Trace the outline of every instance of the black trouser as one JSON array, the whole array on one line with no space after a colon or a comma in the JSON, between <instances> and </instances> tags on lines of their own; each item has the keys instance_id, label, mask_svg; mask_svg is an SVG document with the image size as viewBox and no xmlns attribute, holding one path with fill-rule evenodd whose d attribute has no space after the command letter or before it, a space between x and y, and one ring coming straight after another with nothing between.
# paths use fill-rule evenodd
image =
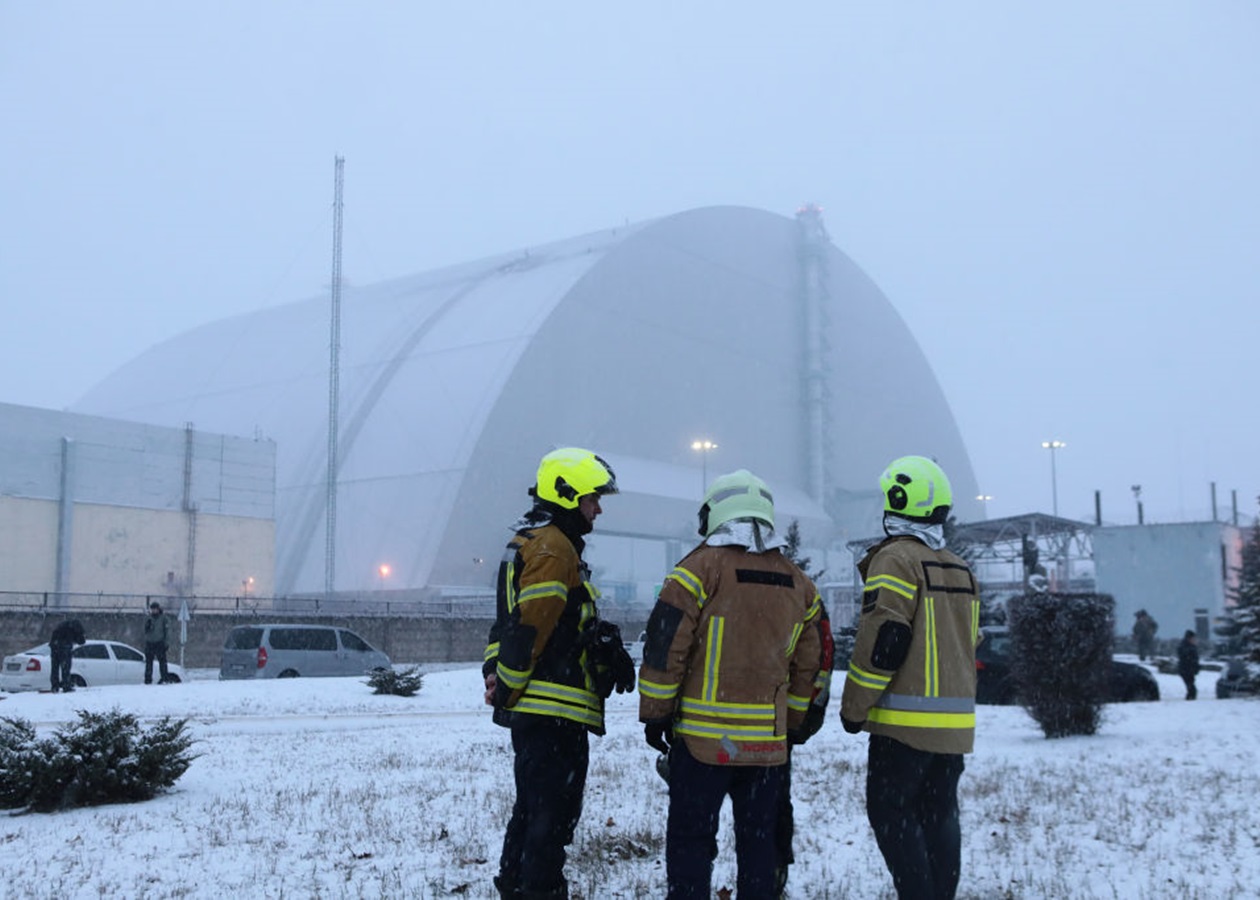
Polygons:
<instances>
[{"instance_id":1,"label":"black trouser","mask_svg":"<svg viewBox=\"0 0 1260 900\"><path fill-rule=\"evenodd\" d=\"M50 645L51 657L51 670L50 674L51 690L55 692L59 689L70 689L74 686L71 681L72 651L74 645L55 643Z\"/></svg>"},{"instance_id":2,"label":"black trouser","mask_svg":"<svg viewBox=\"0 0 1260 900\"><path fill-rule=\"evenodd\" d=\"M908 900L953 900L960 875L961 839L956 789L964 767L962 754L939 754L917 750L886 736L872 734L869 744L866 794L867 814L899 897Z\"/></svg>"},{"instance_id":3,"label":"black trouser","mask_svg":"<svg viewBox=\"0 0 1260 900\"><path fill-rule=\"evenodd\" d=\"M764 900L775 896L775 873L779 860L776 844L776 825L780 814L785 766L708 765L695 759L680 737L670 748L670 799L666 835L667 900L707 900L711 895L711 876L721 807L727 794L732 798L737 864L737 895L743 900Z\"/></svg>"},{"instance_id":4,"label":"black trouser","mask_svg":"<svg viewBox=\"0 0 1260 900\"><path fill-rule=\"evenodd\" d=\"M167 647L166 643L145 643L145 669L144 684L152 684L152 672L154 660L159 662L160 683L166 682L168 678Z\"/></svg>"},{"instance_id":5,"label":"black trouser","mask_svg":"<svg viewBox=\"0 0 1260 900\"><path fill-rule=\"evenodd\" d=\"M792 747L789 745L787 761L783 767L783 782L775 832L775 841L778 860L776 868L776 887L775 898L782 897L788 877L788 867L795 862L793 849L794 829L794 811L791 799L791 783Z\"/></svg>"},{"instance_id":6,"label":"black trouser","mask_svg":"<svg viewBox=\"0 0 1260 900\"><path fill-rule=\"evenodd\" d=\"M580 817L589 759L588 732L584 725L550 716L517 714L511 727L516 797L505 835L500 863L499 884L530 894L558 898L567 896L567 884L563 872L566 855L565 848L571 843Z\"/></svg>"},{"instance_id":7,"label":"black trouser","mask_svg":"<svg viewBox=\"0 0 1260 900\"><path fill-rule=\"evenodd\" d=\"M1195 682L1196 676L1193 674L1183 674L1181 676L1186 686L1187 693L1185 699L1192 700L1197 698L1197 688Z\"/></svg>"}]
</instances>

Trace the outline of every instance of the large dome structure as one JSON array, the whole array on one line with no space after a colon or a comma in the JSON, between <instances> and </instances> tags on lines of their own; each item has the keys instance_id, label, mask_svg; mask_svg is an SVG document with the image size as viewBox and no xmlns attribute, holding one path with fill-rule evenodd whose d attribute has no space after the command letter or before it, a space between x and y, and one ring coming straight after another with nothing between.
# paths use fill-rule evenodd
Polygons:
<instances>
[{"instance_id":1,"label":"large dome structure","mask_svg":"<svg viewBox=\"0 0 1260 900\"><path fill-rule=\"evenodd\" d=\"M913 336L877 287L826 236L818 210L806 207L795 219L745 207L703 208L424 274L342 291L335 565L337 591L481 589L489 588L513 518L525 509L538 457L557 446L580 445L599 451L615 467L622 494L606 502L588 553L601 588L624 600L649 600L655 583L695 540L695 517L704 479L738 468L752 469L774 488L781 529L796 519L807 547L824 552L879 529L878 473L886 461L910 453L934 456L951 476L961 519L980 518L971 464L945 398ZM201 326L151 348L97 385L74 407L78 412L273 439L277 449L277 593L322 593L325 583L329 386L329 298L317 297ZM717 443L709 452L691 449L698 438Z\"/></svg>"}]
</instances>

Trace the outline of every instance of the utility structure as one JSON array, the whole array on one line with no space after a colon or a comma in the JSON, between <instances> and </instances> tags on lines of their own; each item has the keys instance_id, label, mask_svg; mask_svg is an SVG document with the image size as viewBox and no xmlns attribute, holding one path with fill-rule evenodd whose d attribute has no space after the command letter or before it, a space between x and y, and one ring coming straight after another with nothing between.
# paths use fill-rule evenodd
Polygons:
<instances>
[{"instance_id":1,"label":"utility structure","mask_svg":"<svg viewBox=\"0 0 1260 900\"><path fill-rule=\"evenodd\" d=\"M339 366L342 270L342 234L344 157L335 156L331 293L328 424L327 447L325 565L324 594L331 600L335 590L335 564L337 499L339 392L340 375Z\"/></svg>"},{"instance_id":2,"label":"utility structure","mask_svg":"<svg viewBox=\"0 0 1260 900\"><path fill-rule=\"evenodd\" d=\"M808 202L796 214L803 334L804 440L805 466L807 493L820 504L827 503L826 461L828 448L827 433L827 373L825 365L829 349L825 344L828 276L827 261L830 239L823 222L821 206Z\"/></svg>"}]
</instances>

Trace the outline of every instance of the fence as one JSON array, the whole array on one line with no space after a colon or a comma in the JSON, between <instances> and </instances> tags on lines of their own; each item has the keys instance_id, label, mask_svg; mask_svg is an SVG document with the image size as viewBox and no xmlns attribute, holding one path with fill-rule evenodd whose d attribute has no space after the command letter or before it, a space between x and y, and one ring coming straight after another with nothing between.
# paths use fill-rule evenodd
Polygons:
<instances>
[{"instance_id":1,"label":"fence","mask_svg":"<svg viewBox=\"0 0 1260 900\"><path fill-rule=\"evenodd\" d=\"M492 619L496 613L494 595L463 595L444 597L410 597L392 598L385 594L346 595L299 597L217 596L180 596L91 593L25 592L0 591L0 612L33 613L60 615L75 613L114 613L145 612L152 601L160 602L167 613L175 614L185 602L191 615L226 615L236 617L285 617L339 616L397 618L467 619Z\"/></svg>"}]
</instances>

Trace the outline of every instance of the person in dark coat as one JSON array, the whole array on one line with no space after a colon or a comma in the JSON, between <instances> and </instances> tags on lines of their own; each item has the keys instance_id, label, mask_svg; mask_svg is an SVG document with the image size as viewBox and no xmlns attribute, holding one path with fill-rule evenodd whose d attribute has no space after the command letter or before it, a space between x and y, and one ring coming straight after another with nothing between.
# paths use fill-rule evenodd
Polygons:
<instances>
[{"instance_id":1,"label":"person in dark coat","mask_svg":"<svg viewBox=\"0 0 1260 900\"><path fill-rule=\"evenodd\" d=\"M1178 671L1186 685L1187 692L1186 700L1194 700L1197 696L1197 689L1195 683L1195 677L1200 669L1200 659L1197 644L1197 633L1188 629L1178 647Z\"/></svg>"},{"instance_id":2,"label":"person in dark coat","mask_svg":"<svg viewBox=\"0 0 1260 900\"><path fill-rule=\"evenodd\" d=\"M1158 622L1144 609L1140 609L1135 615L1135 620L1132 631L1140 661L1145 661L1148 656L1153 656L1154 648L1154 638L1158 628Z\"/></svg>"},{"instance_id":3,"label":"person in dark coat","mask_svg":"<svg viewBox=\"0 0 1260 900\"><path fill-rule=\"evenodd\" d=\"M159 663L159 683L164 685L168 680L167 650L169 638L169 622L162 609L160 603L155 600L150 603L150 613L144 624L145 652L145 667L144 684L151 684L154 659Z\"/></svg>"},{"instance_id":4,"label":"person in dark coat","mask_svg":"<svg viewBox=\"0 0 1260 900\"><path fill-rule=\"evenodd\" d=\"M52 692L72 692L74 688L71 678L73 645L83 645L86 641L84 630L80 620L70 619L59 624L53 631L49 642L51 653L51 671L50 676Z\"/></svg>"}]
</instances>

